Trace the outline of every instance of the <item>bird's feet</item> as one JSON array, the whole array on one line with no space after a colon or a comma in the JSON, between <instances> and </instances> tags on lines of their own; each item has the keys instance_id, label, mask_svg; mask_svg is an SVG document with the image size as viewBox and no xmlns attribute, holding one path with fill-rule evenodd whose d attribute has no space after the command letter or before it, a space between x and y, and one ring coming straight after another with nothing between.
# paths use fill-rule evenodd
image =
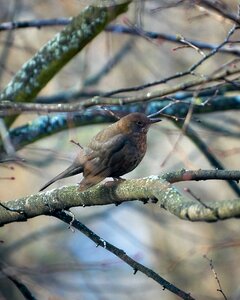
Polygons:
<instances>
[{"instance_id":1,"label":"bird's feet","mask_svg":"<svg viewBox=\"0 0 240 300\"><path fill-rule=\"evenodd\" d=\"M116 183L120 183L121 182L126 181L126 179L119 177L113 177L113 181L107 181L104 185L109 188L110 188L116 185Z\"/></svg>"},{"instance_id":2,"label":"bird's feet","mask_svg":"<svg viewBox=\"0 0 240 300\"><path fill-rule=\"evenodd\" d=\"M121 182L126 181L126 179L119 177L113 177L114 182Z\"/></svg>"}]
</instances>

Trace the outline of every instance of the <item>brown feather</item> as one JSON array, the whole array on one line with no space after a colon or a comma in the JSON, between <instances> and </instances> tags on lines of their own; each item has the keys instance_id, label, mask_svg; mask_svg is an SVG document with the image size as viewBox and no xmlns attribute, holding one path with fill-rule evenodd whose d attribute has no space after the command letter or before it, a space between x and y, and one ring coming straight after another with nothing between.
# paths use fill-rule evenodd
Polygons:
<instances>
[{"instance_id":1,"label":"brown feather","mask_svg":"<svg viewBox=\"0 0 240 300\"><path fill-rule=\"evenodd\" d=\"M131 113L118 121L99 132L90 142L86 148L80 150L80 152L71 166L51 180L41 188L41 191L57 180L78 174L83 172L83 177L84 177L80 183L80 190L82 191L100 182L107 177L117 178L133 170L142 160L147 150L147 140L146 135L151 124L160 121L160 119L151 119L144 114L140 113Z\"/></svg>"}]
</instances>

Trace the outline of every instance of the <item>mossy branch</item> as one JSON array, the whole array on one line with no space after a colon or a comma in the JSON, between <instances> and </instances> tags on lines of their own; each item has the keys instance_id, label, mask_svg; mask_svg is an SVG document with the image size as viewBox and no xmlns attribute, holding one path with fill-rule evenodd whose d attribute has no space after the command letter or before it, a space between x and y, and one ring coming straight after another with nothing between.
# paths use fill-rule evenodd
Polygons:
<instances>
[{"instance_id":1,"label":"mossy branch","mask_svg":"<svg viewBox=\"0 0 240 300\"><path fill-rule=\"evenodd\" d=\"M104 29L106 25L120 14L127 10L128 5L130 1L126 1L125 3L108 7L100 7L88 6L77 16L73 18L71 22L51 40L40 49L30 60L26 62L9 83L0 95L0 100L8 100L16 102L30 102L53 77L68 62L80 51L99 33ZM14 118L10 117L6 118L6 122L9 126Z\"/></svg>"},{"instance_id":2,"label":"mossy branch","mask_svg":"<svg viewBox=\"0 0 240 300\"><path fill-rule=\"evenodd\" d=\"M127 201L133 201L137 199L145 202L151 199L157 200L158 205L181 219L193 221L208 221L206 222L221 220L240 216L240 199L220 201L209 201L205 204L197 200L193 200L182 194L175 188L170 183L189 180L228 179L240 180L240 171L212 170L205 170L191 171L181 170L174 173L169 173L162 176L152 176L145 178L132 180L128 180L119 183L111 182L98 185L83 192L79 192L77 185L59 188L29 196L13 201L6 202L0 206L0 225L2 226L8 223L19 221L23 221L41 215L51 215L56 211L78 206L87 206L117 204Z\"/></svg>"}]
</instances>

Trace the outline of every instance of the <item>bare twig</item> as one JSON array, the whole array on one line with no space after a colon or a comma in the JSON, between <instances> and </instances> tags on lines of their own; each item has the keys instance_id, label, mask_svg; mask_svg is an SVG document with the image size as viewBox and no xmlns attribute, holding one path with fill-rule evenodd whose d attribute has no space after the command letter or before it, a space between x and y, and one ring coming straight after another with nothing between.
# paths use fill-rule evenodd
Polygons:
<instances>
[{"instance_id":1,"label":"bare twig","mask_svg":"<svg viewBox=\"0 0 240 300\"><path fill-rule=\"evenodd\" d=\"M73 219L71 215L67 214L67 212L63 211L58 211L54 213L54 216L75 228L81 232L94 242L98 246L100 246L109 251L133 268L135 275L138 270L155 281L159 284L165 289L173 293L182 299L191 300L195 299L188 293L187 293L173 285L151 269L144 266L133 259L129 256L122 250L111 244L105 240L101 238L87 227L76 219Z\"/></svg>"},{"instance_id":2,"label":"bare twig","mask_svg":"<svg viewBox=\"0 0 240 300\"><path fill-rule=\"evenodd\" d=\"M202 256L207 260L208 260L210 267L214 275L214 277L216 281L219 288L216 290L221 293L224 299L226 300L228 299L224 292L223 291L220 280L219 280L217 272L215 270L212 259L209 259L207 256L207 255Z\"/></svg>"},{"instance_id":3,"label":"bare twig","mask_svg":"<svg viewBox=\"0 0 240 300\"><path fill-rule=\"evenodd\" d=\"M178 91L182 91L194 87L205 84L222 80L231 75L240 74L240 67L231 70L227 69L220 72L211 76L202 77L194 80L185 82L171 87L159 90L152 91L145 93L141 93L135 96L129 97L119 98L113 98L98 96L96 96L91 99L85 100L78 104L51 104L29 103L15 103L3 99L0 103L0 114L5 115L11 115L18 114L22 112L43 112L47 113L52 112L68 112L79 111L85 108L102 105L119 105L135 103L140 102L144 102L161 97L172 94Z\"/></svg>"},{"instance_id":4,"label":"bare twig","mask_svg":"<svg viewBox=\"0 0 240 300\"><path fill-rule=\"evenodd\" d=\"M32 294L28 287L24 284L12 274L11 274L8 272L6 267L1 266L0 272L6 277L17 287L20 292L24 297L25 299L30 300L36 300L36 299Z\"/></svg>"},{"instance_id":5,"label":"bare twig","mask_svg":"<svg viewBox=\"0 0 240 300\"><path fill-rule=\"evenodd\" d=\"M160 84L165 83L174 79L188 75L193 74L194 71L204 62L208 59L210 58L218 52L228 43L230 38L237 28L234 24L232 28L231 28L223 42L216 46L206 55L204 54L202 59L201 59L196 63L192 65L189 69L183 72L177 73L167 78L149 83L139 86L132 87L120 89L109 92L104 95L106 96L111 96L120 93L126 92L137 91L153 86ZM131 30L136 32L140 35L144 37L149 37L147 33L141 29L136 27L137 26L132 25ZM195 43L188 40L189 43L194 47L200 48ZM186 43L180 40L182 39L178 37L178 38L180 42L185 44Z\"/></svg>"},{"instance_id":6,"label":"bare twig","mask_svg":"<svg viewBox=\"0 0 240 300\"><path fill-rule=\"evenodd\" d=\"M0 31L11 30L26 28L30 28L35 27L38 29L48 26L48 27L53 26L64 26L68 25L71 21L71 18L58 18L56 19L47 19L23 21L8 22L2 23L0 25Z\"/></svg>"},{"instance_id":7,"label":"bare twig","mask_svg":"<svg viewBox=\"0 0 240 300\"><path fill-rule=\"evenodd\" d=\"M189 41L184 37L182 36L178 36L178 37L180 41L180 42L185 44L196 51L203 57L205 58L206 56L204 52L198 47Z\"/></svg>"},{"instance_id":8,"label":"bare twig","mask_svg":"<svg viewBox=\"0 0 240 300\"><path fill-rule=\"evenodd\" d=\"M217 158L208 146L201 138L197 133L195 130L190 127L188 127L185 131L185 135L189 137L192 141L199 149L201 152L211 164L214 167L221 170L224 170L225 168L221 161ZM236 195L240 196L240 188L238 185L235 181L228 181L227 183L236 194Z\"/></svg>"},{"instance_id":9,"label":"bare twig","mask_svg":"<svg viewBox=\"0 0 240 300\"><path fill-rule=\"evenodd\" d=\"M184 191L190 194L194 199L200 203L201 203L201 206L202 204L205 208L212 209L212 208L205 204L200 198L195 195L193 191L189 188L184 188Z\"/></svg>"},{"instance_id":10,"label":"bare twig","mask_svg":"<svg viewBox=\"0 0 240 300\"><path fill-rule=\"evenodd\" d=\"M83 147L80 143L73 140L70 140L70 142L74 144L75 146L76 144L79 148L83 149Z\"/></svg>"},{"instance_id":11,"label":"bare twig","mask_svg":"<svg viewBox=\"0 0 240 300\"><path fill-rule=\"evenodd\" d=\"M240 174L240 171L219 170L218 169L212 170L200 170L202 169L196 170L186 170L184 169L178 172L171 172L165 173L162 177L166 180L171 183L174 183L184 181L190 181L195 180L193 181L206 180L234 180L238 182L240 178L238 178L238 174Z\"/></svg>"},{"instance_id":12,"label":"bare twig","mask_svg":"<svg viewBox=\"0 0 240 300\"><path fill-rule=\"evenodd\" d=\"M196 5L202 6L214 11L223 17L232 21L240 25L240 21L239 16L232 13L226 9L221 6L218 2L219 1L205 0L199 0L195 1Z\"/></svg>"}]
</instances>

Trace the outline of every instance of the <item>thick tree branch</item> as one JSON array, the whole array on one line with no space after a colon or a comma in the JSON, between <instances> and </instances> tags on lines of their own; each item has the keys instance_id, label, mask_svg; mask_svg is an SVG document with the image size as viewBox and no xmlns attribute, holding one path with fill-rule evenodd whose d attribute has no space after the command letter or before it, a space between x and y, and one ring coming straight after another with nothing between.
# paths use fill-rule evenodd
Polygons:
<instances>
[{"instance_id":1,"label":"thick tree branch","mask_svg":"<svg viewBox=\"0 0 240 300\"><path fill-rule=\"evenodd\" d=\"M133 201L137 199L143 201L147 201L150 199L157 199L160 206L181 219L193 221L213 221L222 220L227 218L240 217L240 199L233 200L217 201L209 201L206 206L181 194L169 183L174 181L174 176L171 172L170 175L157 176L152 176L145 178L125 181L120 183L111 182L107 184L101 184L89 189L84 192L78 192L78 186L69 186L40 193L12 201L6 202L0 206L0 225L2 226L8 223L19 221L23 221L41 215L50 215L57 210L67 209L77 206L87 206L117 204L127 201ZM240 180L240 171L213 170L191 171L182 170L175 173L175 181L218 179ZM169 176L169 182L166 179Z\"/></svg>"},{"instance_id":2,"label":"thick tree branch","mask_svg":"<svg viewBox=\"0 0 240 300\"><path fill-rule=\"evenodd\" d=\"M22 126L9 130L9 137L16 151L42 138L69 128L69 119L71 122L71 126L74 127L82 126L90 124L94 124L105 123L114 121L113 117L102 113L104 111L100 109L91 109L76 113L72 113L70 114L64 113L52 116L42 116ZM176 98L176 102L169 106L170 100L166 99L149 102L145 106L141 103L122 106L120 105L107 107L111 110L128 113L133 112L144 112L147 114L153 114L161 110L164 115L169 117L173 116L179 118L184 118L187 114L189 107L193 100L193 95L186 93L180 93L173 96ZM236 110L240 110L240 101L239 96L226 97L222 96L217 97L213 97L208 105L204 105L206 98L203 93L203 97L197 97L198 104L194 105L194 113L198 114L205 113L209 113L219 111ZM53 110L58 107L60 109L64 107L64 105L50 105L41 107L46 108L52 108ZM3 160L5 158L3 145L0 141L0 154ZM69 104L69 110L73 109L73 111L76 107L81 108L81 104Z\"/></svg>"},{"instance_id":3,"label":"thick tree branch","mask_svg":"<svg viewBox=\"0 0 240 300\"><path fill-rule=\"evenodd\" d=\"M17 73L0 95L0 100L9 100L17 102L31 102L39 92L59 70L79 52L83 48L99 33L103 30L106 25L118 15L126 11L129 1L125 2L125 3L108 7L98 7L88 6L77 16L72 19L71 23L66 26L66 27L44 46L27 62L23 66ZM8 118L7 122L9 126L14 118Z\"/></svg>"}]
</instances>

